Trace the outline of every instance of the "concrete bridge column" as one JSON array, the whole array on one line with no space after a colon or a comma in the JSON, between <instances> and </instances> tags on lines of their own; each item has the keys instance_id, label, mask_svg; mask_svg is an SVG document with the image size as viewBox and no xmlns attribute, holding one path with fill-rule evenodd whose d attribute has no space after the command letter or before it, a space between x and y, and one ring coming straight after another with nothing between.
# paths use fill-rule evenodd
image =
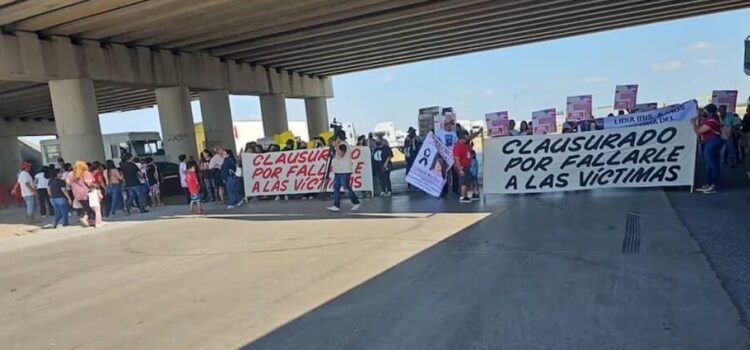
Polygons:
<instances>
[{"instance_id":1,"label":"concrete bridge column","mask_svg":"<svg viewBox=\"0 0 750 350\"><path fill-rule=\"evenodd\" d=\"M93 82L88 78L82 79L70 79L50 81L49 86L57 133L60 142L61 154L66 161L72 163L78 160L91 161L105 161L104 149Z\"/></svg>"},{"instance_id":2,"label":"concrete bridge column","mask_svg":"<svg viewBox=\"0 0 750 350\"><path fill-rule=\"evenodd\" d=\"M264 133L265 137L271 137L276 134L289 130L284 94L265 94L260 96L260 102Z\"/></svg>"},{"instance_id":3,"label":"concrete bridge column","mask_svg":"<svg viewBox=\"0 0 750 350\"><path fill-rule=\"evenodd\" d=\"M233 127L229 98L229 94L227 90L210 91L201 92L199 96L202 116L205 139L205 145L199 145L203 148L211 150L214 146L220 146L228 149L232 149L237 152L234 138Z\"/></svg>"},{"instance_id":4,"label":"concrete bridge column","mask_svg":"<svg viewBox=\"0 0 750 350\"><path fill-rule=\"evenodd\" d=\"M307 117L308 132L310 139L319 136L320 133L330 130L326 99L325 97L316 97L314 98L305 98L305 106Z\"/></svg>"},{"instance_id":5,"label":"concrete bridge column","mask_svg":"<svg viewBox=\"0 0 750 350\"><path fill-rule=\"evenodd\" d=\"M195 135L195 131L189 97L188 88L183 86L173 87L159 88L155 90L164 147L167 158L171 161L177 163L179 154L192 155L197 155L197 149Z\"/></svg>"},{"instance_id":6,"label":"concrete bridge column","mask_svg":"<svg viewBox=\"0 0 750 350\"><path fill-rule=\"evenodd\" d=\"M16 173L19 169L21 159L19 143L17 136L0 136L0 156L0 184L8 186L15 182Z\"/></svg>"}]
</instances>

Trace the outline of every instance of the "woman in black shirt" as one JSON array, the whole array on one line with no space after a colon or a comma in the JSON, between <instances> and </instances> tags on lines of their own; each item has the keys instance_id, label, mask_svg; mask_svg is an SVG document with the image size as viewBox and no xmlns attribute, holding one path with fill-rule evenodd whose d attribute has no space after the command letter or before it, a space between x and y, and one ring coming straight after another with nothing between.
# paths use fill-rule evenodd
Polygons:
<instances>
[{"instance_id":1,"label":"woman in black shirt","mask_svg":"<svg viewBox=\"0 0 750 350\"><path fill-rule=\"evenodd\" d=\"M53 226L55 229L62 220L63 226L68 226L69 224L68 214L70 206L72 203L71 197L66 187L66 183L62 178L62 174L60 169L51 169L51 178L49 181L47 190L49 194L51 204L54 208L54 217Z\"/></svg>"}]
</instances>

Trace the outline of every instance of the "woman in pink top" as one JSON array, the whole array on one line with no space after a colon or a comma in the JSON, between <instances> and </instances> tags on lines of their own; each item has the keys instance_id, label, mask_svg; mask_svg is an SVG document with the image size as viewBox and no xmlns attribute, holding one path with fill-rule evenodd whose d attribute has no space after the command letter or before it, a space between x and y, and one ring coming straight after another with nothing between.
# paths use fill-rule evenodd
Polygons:
<instances>
[{"instance_id":1,"label":"woman in pink top","mask_svg":"<svg viewBox=\"0 0 750 350\"><path fill-rule=\"evenodd\" d=\"M718 184L720 172L720 151L724 145L724 141L721 137L721 124L717 112L717 107L713 104L708 104L700 113L700 117L692 121L695 133L700 136L703 147L704 163L706 170L707 184L695 190L707 194L712 194L717 193Z\"/></svg>"},{"instance_id":2,"label":"woman in pink top","mask_svg":"<svg viewBox=\"0 0 750 350\"><path fill-rule=\"evenodd\" d=\"M89 204L89 187L94 181L94 177L89 171L87 164L82 161L76 161L72 172L67 181L71 188L73 194L74 202L73 207L77 210L80 222L82 226L87 227L89 226L89 218L93 218L95 215Z\"/></svg>"}]
</instances>

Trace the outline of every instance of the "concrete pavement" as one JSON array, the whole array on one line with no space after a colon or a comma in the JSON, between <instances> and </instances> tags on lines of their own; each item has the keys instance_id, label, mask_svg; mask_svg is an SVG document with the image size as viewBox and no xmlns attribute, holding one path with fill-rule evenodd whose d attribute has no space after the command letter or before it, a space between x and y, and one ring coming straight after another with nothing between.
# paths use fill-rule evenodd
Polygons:
<instances>
[{"instance_id":1,"label":"concrete pavement","mask_svg":"<svg viewBox=\"0 0 750 350\"><path fill-rule=\"evenodd\" d=\"M206 218L192 218L155 213L153 221L118 224L52 242L32 242L34 235L0 241L0 341L4 349L234 349L579 349L747 349L749 336L728 296L661 190L615 190L532 196L499 197L466 205L416 195L367 200L358 215L324 213L320 201L256 202L234 211L216 210ZM27 240L27 244L10 246L17 239Z\"/></svg>"}]
</instances>

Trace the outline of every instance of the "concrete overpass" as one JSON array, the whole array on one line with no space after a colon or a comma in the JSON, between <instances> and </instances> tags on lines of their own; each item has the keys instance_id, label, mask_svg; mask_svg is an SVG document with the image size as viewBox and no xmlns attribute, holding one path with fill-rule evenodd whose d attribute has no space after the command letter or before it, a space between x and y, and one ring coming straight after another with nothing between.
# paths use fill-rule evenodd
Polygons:
<instances>
[{"instance_id":1,"label":"concrete overpass","mask_svg":"<svg viewBox=\"0 0 750 350\"><path fill-rule=\"evenodd\" d=\"M209 144L233 144L228 94L259 95L265 132L270 134L287 129L285 98L305 98L310 133L315 134L328 128L326 99L333 96L332 75L593 32L748 7L750 0L556 0L542 1L520 0L360 0L356 1L310 0L283 1L255 0L0 0L0 147L8 151L0 154L0 164L13 164L18 160L15 136L56 133L61 139L62 155L68 159L103 159L98 113L129 110L158 105L165 147L170 155L193 152L195 143L189 99L199 98Z\"/></svg>"}]
</instances>

